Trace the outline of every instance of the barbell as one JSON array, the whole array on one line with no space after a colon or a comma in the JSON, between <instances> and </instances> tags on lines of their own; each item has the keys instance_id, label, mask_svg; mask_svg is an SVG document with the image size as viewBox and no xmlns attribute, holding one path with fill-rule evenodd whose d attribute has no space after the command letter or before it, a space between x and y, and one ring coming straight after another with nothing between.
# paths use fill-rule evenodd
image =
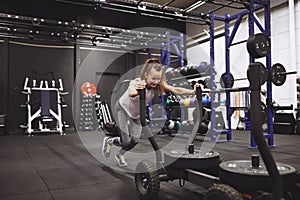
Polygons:
<instances>
[{"instance_id":1,"label":"barbell","mask_svg":"<svg viewBox=\"0 0 300 200\"><path fill-rule=\"evenodd\" d=\"M270 79L274 85L279 86L283 85L284 84L286 80L286 76L292 74L297 74L297 72L295 71L290 72L286 72L286 70L282 64L278 63L277 63L272 66L269 75L270 73ZM235 81L243 80L247 80L248 78L241 78L235 79L233 75L230 72L228 76L227 73L223 73L220 78L220 82L219 82L222 88L232 88L234 84ZM258 62L255 62L250 64L251 65L259 64L261 69L261 76L260 81L261 79L261 85L264 84L268 77L268 73L267 73L266 69L263 64ZM205 81L207 82L210 80L208 79ZM248 77L248 73L247 76Z\"/></svg>"},{"instance_id":2,"label":"barbell","mask_svg":"<svg viewBox=\"0 0 300 200\"><path fill-rule=\"evenodd\" d=\"M226 73L226 72L221 75L220 80L219 82L214 82L216 83L220 83L220 86L223 88L227 88L225 89L232 88L233 86L235 81L242 80L248 80L248 78L242 78L235 79L233 75L230 73ZM260 77L261 83L261 85L265 83L266 79L267 75L266 77L267 72L266 69L262 63L258 62L254 62L250 64L249 67L253 65L259 65L261 73L261 79ZM204 81L204 82L210 89L209 83L210 85L210 79L208 78L207 77ZM247 76L248 77L248 73Z\"/></svg>"},{"instance_id":3,"label":"barbell","mask_svg":"<svg viewBox=\"0 0 300 200\"><path fill-rule=\"evenodd\" d=\"M292 74L297 74L297 71L287 72L286 71L283 65L279 63L277 63L273 65L270 72L271 79L273 84L277 86L280 86L284 84L286 80L286 76Z\"/></svg>"}]
</instances>

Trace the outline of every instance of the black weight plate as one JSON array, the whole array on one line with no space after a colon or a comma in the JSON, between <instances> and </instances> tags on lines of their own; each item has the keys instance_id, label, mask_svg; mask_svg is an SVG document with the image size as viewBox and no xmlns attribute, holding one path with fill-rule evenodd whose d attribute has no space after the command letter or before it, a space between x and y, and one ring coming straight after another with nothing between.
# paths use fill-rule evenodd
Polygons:
<instances>
[{"instance_id":1,"label":"black weight plate","mask_svg":"<svg viewBox=\"0 0 300 200\"><path fill-rule=\"evenodd\" d=\"M256 58L266 57L271 50L270 38L268 38L265 34L261 33L259 33L249 37L247 41L247 50L251 57Z\"/></svg>"},{"instance_id":2,"label":"black weight plate","mask_svg":"<svg viewBox=\"0 0 300 200\"><path fill-rule=\"evenodd\" d=\"M247 77L250 82L251 80L249 78L249 69L250 67L255 65L259 65L260 69L260 85L262 85L266 82L267 78L267 71L265 67L262 63L258 62L254 62L250 64L247 71ZM256 81L255 79L254 81Z\"/></svg>"},{"instance_id":3,"label":"black weight plate","mask_svg":"<svg viewBox=\"0 0 300 200\"><path fill-rule=\"evenodd\" d=\"M286 71L283 65L279 63L274 64L271 68L271 79L273 84L277 86L280 86L284 84L286 80L286 75L284 74L279 74L281 73L285 73Z\"/></svg>"},{"instance_id":4,"label":"black weight plate","mask_svg":"<svg viewBox=\"0 0 300 200\"><path fill-rule=\"evenodd\" d=\"M220 172L219 170L220 179L222 182L230 185L241 190L258 190L271 191L273 183L272 183L267 170L264 164L265 163L261 163L259 168L251 168L251 160L235 160L231 161L225 161L220 164ZM284 188L290 188L296 185L298 174L297 176L297 171L294 167L284 164L280 163L276 163L277 167L282 179Z\"/></svg>"},{"instance_id":5,"label":"black weight plate","mask_svg":"<svg viewBox=\"0 0 300 200\"><path fill-rule=\"evenodd\" d=\"M232 88L234 84L234 78L232 74L230 72L229 77L228 77L226 73L223 73L220 78L220 84L222 88Z\"/></svg>"},{"instance_id":6,"label":"black weight plate","mask_svg":"<svg viewBox=\"0 0 300 200\"><path fill-rule=\"evenodd\" d=\"M217 167L220 163L220 157L219 153L215 152L200 152L199 150L195 150L194 154L189 154L188 152L179 150L171 150L173 151L165 152L164 157L165 165L166 165L177 168L186 169L193 169L197 170L202 169L213 168Z\"/></svg>"}]
</instances>

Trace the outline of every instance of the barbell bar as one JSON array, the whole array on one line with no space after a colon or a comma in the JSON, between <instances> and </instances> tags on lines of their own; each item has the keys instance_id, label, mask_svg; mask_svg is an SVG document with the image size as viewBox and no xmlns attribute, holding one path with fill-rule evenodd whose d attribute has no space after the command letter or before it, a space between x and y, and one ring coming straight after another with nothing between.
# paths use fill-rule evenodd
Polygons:
<instances>
[{"instance_id":1,"label":"barbell bar","mask_svg":"<svg viewBox=\"0 0 300 200\"><path fill-rule=\"evenodd\" d=\"M275 63L271 68L270 73L270 77L273 84L277 86L280 86L284 84L286 80L286 76L289 75L293 74L297 74L297 71L286 72L286 70L282 64L278 63ZM223 73L220 78L220 81L215 83L220 83L221 87L224 88L232 88L234 84L235 81L244 80L248 80L248 78L237 78L235 79L233 75L230 72L229 75L229 79L227 73ZM262 64L258 62L256 62L249 64L259 64L261 67L261 85L264 84L267 79L267 72L263 64ZM208 78L205 82L207 83L209 80Z\"/></svg>"},{"instance_id":2,"label":"barbell bar","mask_svg":"<svg viewBox=\"0 0 300 200\"><path fill-rule=\"evenodd\" d=\"M219 82L214 82L216 83L220 83L221 87L224 88L232 88L234 84L235 81L244 80L248 80L248 78L239 78L235 79L233 75L230 73L229 72L229 76L226 72L221 75L220 80ZM267 75L266 77L267 72L266 69L262 63L258 62L253 62L255 63L251 63L250 66L253 65L259 65L261 70L261 76L260 81L261 79L261 85L265 83L266 79ZM210 79L208 78L204 80L205 84L209 85Z\"/></svg>"}]
</instances>

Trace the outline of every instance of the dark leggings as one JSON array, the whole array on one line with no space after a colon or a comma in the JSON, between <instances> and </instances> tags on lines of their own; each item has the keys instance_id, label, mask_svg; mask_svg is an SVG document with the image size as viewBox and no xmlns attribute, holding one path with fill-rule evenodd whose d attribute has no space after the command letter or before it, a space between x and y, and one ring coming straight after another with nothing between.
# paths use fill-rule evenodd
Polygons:
<instances>
[{"instance_id":1,"label":"dark leggings","mask_svg":"<svg viewBox=\"0 0 300 200\"><path fill-rule=\"evenodd\" d=\"M138 119L134 119L130 118L123 108L122 109L118 102L117 101L115 108L116 119L117 125L119 128L120 135L121 139L121 144L116 144L117 146L121 146L122 148L120 151L121 154L124 154L125 152L130 150L138 144L141 134L142 128L139 117Z\"/></svg>"}]
</instances>

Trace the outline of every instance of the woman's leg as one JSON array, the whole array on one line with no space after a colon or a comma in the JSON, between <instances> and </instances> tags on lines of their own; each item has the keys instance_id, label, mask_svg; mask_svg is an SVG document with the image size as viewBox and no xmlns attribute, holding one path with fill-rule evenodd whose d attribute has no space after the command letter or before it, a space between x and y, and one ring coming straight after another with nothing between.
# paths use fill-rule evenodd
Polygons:
<instances>
[{"instance_id":1,"label":"woman's leg","mask_svg":"<svg viewBox=\"0 0 300 200\"><path fill-rule=\"evenodd\" d=\"M129 137L127 139L126 137L126 142L123 142L123 136L122 139L122 149L120 150L120 154L123 155L128 151L135 147L138 143L141 135L142 125L141 127L140 119L133 119L129 118L129 128L128 128L130 132L129 133L127 136Z\"/></svg>"},{"instance_id":2,"label":"woman's leg","mask_svg":"<svg viewBox=\"0 0 300 200\"><path fill-rule=\"evenodd\" d=\"M119 105L117 101L114 109L116 125L118 128L118 132L119 136L117 137L104 137L103 142L102 152L105 158L111 157L110 156L111 147L113 144L117 146L122 146L122 141L127 141L129 137L128 132L128 124L127 126L128 117L126 113L124 111Z\"/></svg>"}]
</instances>

